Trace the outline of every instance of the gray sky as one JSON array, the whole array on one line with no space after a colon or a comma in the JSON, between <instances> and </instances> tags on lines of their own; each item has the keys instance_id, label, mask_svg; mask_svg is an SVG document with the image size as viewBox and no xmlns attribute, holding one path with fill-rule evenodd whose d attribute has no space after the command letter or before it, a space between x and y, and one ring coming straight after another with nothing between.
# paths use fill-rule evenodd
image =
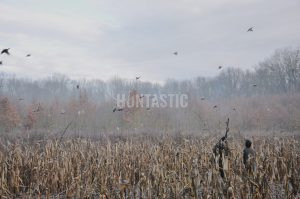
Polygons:
<instances>
[{"instance_id":1,"label":"gray sky","mask_svg":"<svg viewBox=\"0 0 300 199\"><path fill-rule=\"evenodd\" d=\"M11 48L11 56L0 55L0 59L5 64L0 67L0 72L7 72L14 73L18 76L36 78L48 76L54 73L60 73L65 74L72 78L97 78L106 80L116 75L125 78L133 78L138 75L142 75L144 80L157 81L162 81L168 78L183 79L192 78L198 76L209 76L218 75L218 65L246 68L253 68L256 64L272 54L275 49L286 47L300 47L300 0L150 0L29 0L25 1L15 0L0 0L0 48ZM251 25L255 27L253 32L246 32ZM25 58L26 53L31 53L33 57ZM178 50L178 57L172 54Z\"/></svg>"}]
</instances>

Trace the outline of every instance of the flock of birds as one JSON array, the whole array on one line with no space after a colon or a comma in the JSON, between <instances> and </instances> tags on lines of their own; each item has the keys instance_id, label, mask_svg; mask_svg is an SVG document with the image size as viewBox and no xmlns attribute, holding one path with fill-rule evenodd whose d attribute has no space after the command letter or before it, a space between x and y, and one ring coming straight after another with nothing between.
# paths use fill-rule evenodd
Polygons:
<instances>
[{"instance_id":1,"label":"flock of birds","mask_svg":"<svg viewBox=\"0 0 300 199\"><path fill-rule=\"evenodd\" d=\"M113 111L114 113L119 111L123 111L124 109L125 108L120 108L116 106L117 107L114 107ZM252 32L254 31L254 27L249 27L251 28L248 28L247 32ZM174 51L176 52L173 52L173 55L177 56L179 54L178 51ZM218 66L218 70L220 70L225 67L221 66ZM136 76L138 77L135 77L136 80L140 80L141 76ZM218 109L218 107L219 106L215 105L214 104L213 109ZM205 97L202 97L200 98L202 101L206 99ZM231 109L234 111L236 111L236 108L234 107ZM256 87L257 87L257 84L254 84L251 86ZM140 98L140 99L144 97L142 94L139 98ZM150 110L149 106L146 110Z\"/></svg>"},{"instance_id":2,"label":"flock of birds","mask_svg":"<svg viewBox=\"0 0 300 199\"><path fill-rule=\"evenodd\" d=\"M11 55L9 51L10 51L10 48L6 48L1 51L1 56L2 54ZM32 111L36 113L41 111L41 106L39 103L37 107L35 110ZM31 54L26 54L26 57L31 57ZM1 59L0 61L0 65L3 65L3 61ZM24 98L20 98L17 100L22 101L24 100ZM78 85L75 86L77 87L75 88L80 89L80 86ZM64 114L65 112L66 111L62 111L61 114Z\"/></svg>"},{"instance_id":3,"label":"flock of birds","mask_svg":"<svg viewBox=\"0 0 300 199\"><path fill-rule=\"evenodd\" d=\"M6 48L1 51L1 55L3 54L10 55L10 51L9 53L10 48ZM114 107L113 112L113 113L123 111L124 109L125 108ZM254 27L250 27L247 31L248 32L252 32L254 31ZM34 112L39 112L40 110L40 104L35 111L34 109ZM134 78L137 80L140 80L142 76L138 76ZM176 56L178 56L179 53L176 51L172 53ZM217 109L218 107L219 106L215 105L214 104L213 109ZM218 70L220 70L224 67L222 66L218 66ZM76 87L79 91L80 88L80 85L76 85ZM26 54L26 57L30 57L32 55L30 54ZM0 65L3 65L3 61L1 59L0 61ZM254 84L251 86L256 87L257 87L257 84ZM201 97L201 100L205 100L205 97ZM145 109L149 111L151 109L148 107ZM141 96L139 96L140 99L144 97L142 94ZM23 99L23 98L19 98L20 101L25 99ZM236 108L231 109L234 111L236 111ZM157 101L152 101L155 102Z\"/></svg>"},{"instance_id":4,"label":"flock of birds","mask_svg":"<svg viewBox=\"0 0 300 199\"><path fill-rule=\"evenodd\" d=\"M10 48L6 48L1 51L1 56L3 54L10 55L10 51L9 53ZM26 57L30 57L32 55L30 54L26 54ZM3 65L3 61L1 59L0 61L0 65Z\"/></svg>"}]
</instances>

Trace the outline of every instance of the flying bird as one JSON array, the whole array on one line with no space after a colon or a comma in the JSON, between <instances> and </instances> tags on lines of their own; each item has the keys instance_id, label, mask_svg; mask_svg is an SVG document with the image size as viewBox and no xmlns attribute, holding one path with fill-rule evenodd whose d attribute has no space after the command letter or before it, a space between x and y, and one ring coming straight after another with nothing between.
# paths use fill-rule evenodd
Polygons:
<instances>
[{"instance_id":1,"label":"flying bird","mask_svg":"<svg viewBox=\"0 0 300 199\"><path fill-rule=\"evenodd\" d=\"M26 57L30 57L31 55L32 54L27 54Z\"/></svg>"},{"instance_id":2,"label":"flying bird","mask_svg":"<svg viewBox=\"0 0 300 199\"><path fill-rule=\"evenodd\" d=\"M32 111L35 112L39 112L41 110L39 105L36 110Z\"/></svg>"},{"instance_id":3,"label":"flying bird","mask_svg":"<svg viewBox=\"0 0 300 199\"><path fill-rule=\"evenodd\" d=\"M218 107L219 106L215 105L213 107L214 109Z\"/></svg>"},{"instance_id":4,"label":"flying bird","mask_svg":"<svg viewBox=\"0 0 300 199\"><path fill-rule=\"evenodd\" d=\"M75 87L78 89L81 87L78 85Z\"/></svg>"},{"instance_id":5,"label":"flying bird","mask_svg":"<svg viewBox=\"0 0 300 199\"><path fill-rule=\"evenodd\" d=\"M247 31L248 32L253 32L254 27L250 27Z\"/></svg>"},{"instance_id":6,"label":"flying bird","mask_svg":"<svg viewBox=\"0 0 300 199\"><path fill-rule=\"evenodd\" d=\"M123 108L119 108L115 107L113 110L113 112L119 111L123 111Z\"/></svg>"},{"instance_id":7,"label":"flying bird","mask_svg":"<svg viewBox=\"0 0 300 199\"><path fill-rule=\"evenodd\" d=\"M222 66L219 66L218 68L219 70L222 69Z\"/></svg>"},{"instance_id":8,"label":"flying bird","mask_svg":"<svg viewBox=\"0 0 300 199\"><path fill-rule=\"evenodd\" d=\"M3 65L3 63L4 62L0 61L0 65Z\"/></svg>"},{"instance_id":9,"label":"flying bird","mask_svg":"<svg viewBox=\"0 0 300 199\"><path fill-rule=\"evenodd\" d=\"M4 48L1 52L1 54L5 54L4 53L8 55L10 55L9 50L11 49L9 48L5 49Z\"/></svg>"},{"instance_id":10,"label":"flying bird","mask_svg":"<svg viewBox=\"0 0 300 199\"><path fill-rule=\"evenodd\" d=\"M231 109L234 111L236 111L236 108Z\"/></svg>"},{"instance_id":11,"label":"flying bird","mask_svg":"<svg viewBox=\"0 0 300 199\"><path fill-rule=\"evenodd\" d=\"M139 76L135 78L137 79L135 80L139 80L141 77L141 76Z\"/></svg>"},{"instance_id":12,"label":"flying bird","mask_svg":"<svg viewBox=\"0 0 300 199\"><path fill-rule=\"evenodd\" d=\"M25 99L23 98L19 98L19 101L23 101Z\"/></svg>"},{"instance_id":13,"label":"flying bird","mask_svg":"<svg viewBox=\"0 0 300 199\"><path fill-rule=\"evenodd\" d=\"M150 108L149 107L145 110L150 111Z\"/></svg>"},{"instance_id":14,"label":"flying bird","mask_svg":"<svg viewBox=\"0 0 300 199\"><path fill-rule=\"evenodd\" d=\"M138 97L140 98L140 99L146 96L142 95Z\"/></svg>"},{"instance_id":15,"label":"flying bird","mask_svg":"<svg viewBox=\"0 0 300 199\"><path fill-rule=\"evenodd\" d=\"M253 87L256 87L257 85L258 84L253 84Z\"/></svg>"},{"instance_id":16,"label":"flying bird","mask_svg":"<svg viewBox=\"0 0 300 199\"><path fill-rule=\"evenodd\" d=\"M205 97L201 97L201 100L205 100Z\"/></svg>"},{"instance_id":17,"label":"flying bird","mask_svg":"<svg viewBox=\"0 0 300 199\"><path fill-rule=\"evenodd\" d=\"M172 53L177 56L178 54L177 50L176 52Z\"/></svg>"}]
</instances>

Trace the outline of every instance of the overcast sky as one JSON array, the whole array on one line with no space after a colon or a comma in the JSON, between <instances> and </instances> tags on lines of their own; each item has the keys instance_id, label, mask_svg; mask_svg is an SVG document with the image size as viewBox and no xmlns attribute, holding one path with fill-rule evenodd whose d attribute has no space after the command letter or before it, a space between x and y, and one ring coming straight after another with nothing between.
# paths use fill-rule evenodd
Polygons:
<instances>
[{"instance_id":1,"label":"overcast sky","mask_svg":"<svg viewBox=\"0 0 300 199\"><path fill-rule=\"evenodd\" d=\"M96 78L106 80L114 76L129 78L141 75L144 80L157 81L161 82L168 78L177 79L186 79L198 76L213 76L218 74L217 66L221 65L228 67L253 68L256 64L272 54L275 49L287 47L300 47L300 0L117 0L29 0L25 1L15 0L0 0L0 48L11 48L11 56L0 55L3 64L0 68L0 72L14 73L18 76L36 78L48 76L54 73L61 73L73 78ZM246 32L250 26L254 26L254 32ZM28 58L24 56L29 53L33 55ZM174 51L178 51L178 56L173 55Z\"/></svg>"}]
</instances>

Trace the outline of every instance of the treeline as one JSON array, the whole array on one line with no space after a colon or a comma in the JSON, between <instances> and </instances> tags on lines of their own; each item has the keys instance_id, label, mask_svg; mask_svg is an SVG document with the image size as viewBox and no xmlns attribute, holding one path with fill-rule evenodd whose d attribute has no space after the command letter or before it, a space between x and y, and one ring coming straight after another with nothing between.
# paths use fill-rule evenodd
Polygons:
<instances>
[{"instance_id":1,"label":"treeline","mask_svg":"<svg viewBox=\"0 0 300 199\"><path fill-rule=\"evenodd\" d=\"M167 131L171 129L175 131L212 131L217 130L221 131L222 121L229 116L233 118L232 125L237 129L241 130L245 129L278 130L294 131L299 130L300 106L300 48L296 49L279 49L270 57L259 63L254 70L244 70L237 68L223 68L216 77L209 78L205 77L198 77L194 79L181 81L168 79L163 85L134 79L130 80L116 77L106 82L99 80L73 80L63 75L54 75L48 78L35 80L16 78L15 76L2 73L0 77L0 129L8 131L14 129L37 129L45 131L58 131L75 118L75 122L71 125L70 130L78 133L87 132L93 133L129 129L139 129L143 131ZM169 108L153 110L147 112L139 111L132 116L129 122L124 120L122 113L113 113L112 110L116 104L115 99L117 94L128 94L133 90L137 90L141 94L187 94L189 98L189 106L183 110ZM214 105L218 108L213 109Z\"/></svg>"},{"instance_id":2,"label":"treeline","mask_svg":"<svg viewBox=\"0 0 300 199\"><path fill-rule=\"evenodd\" d=\"M221 99L240 96L248 97L255 95L283 94L291 92L300 92L300 48L296 49L281 49L276 51L272 56L261 62L258 65L254 70L243 70L239 68L223 68L218 76L211 78L200 76L194 79L181 81L170 79L162 85L155 83L133 80L128 80L116 77L106 82L99 80L72 80L65 76L57 74L45 79L36 80L22 79L2 73L0 76L0 95L18 98L23 98L29 100L39 100L43 101L58 98L61 100L66 100L77 95L77 91L76 86L79 85L81 89L85 91L90 100L95 100L100 102L105 100L109 100L117 94L124 93L128 93L131 89L136 88L142 93L186 93L199 98L204 97L208 99Z\"/></svg>"}]
</instances>

